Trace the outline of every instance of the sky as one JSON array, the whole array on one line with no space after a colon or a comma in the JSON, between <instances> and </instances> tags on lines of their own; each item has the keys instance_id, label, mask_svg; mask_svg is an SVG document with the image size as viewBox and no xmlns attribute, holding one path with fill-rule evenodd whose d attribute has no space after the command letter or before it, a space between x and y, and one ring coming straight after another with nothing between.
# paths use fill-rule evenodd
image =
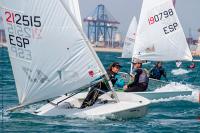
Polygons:
<instances>
[{"instance_id":1,"label":"sky","mask_svg":"<svg viewBox=\"0 0 200 133\"><path fill-rule=\"evenodd\" d=\"M142 0L79 0L80 7L82 20L83 20L83 18L90 15L94 10L98 4L104 4L109 12L114 16L116 20L120 22L119 28L119 32L121 32L123 36L126 34L129 25L133 16L137 16L136 17L138 21L142 4ZM197 39L199 35L197 31L198 28L200 28L200 0L176 0L176 11L183 28L186 36L188 37L189 35L189 29L191 29L191 34L194 39ZM84 26L88 26L85 23Z\"/></svg>"},{"instance_id":2,"label":"sky","mask_svg":"<svg viewBox=\"0 0 200 133\"><path fill-rule=\"evenodd\" d=\"M109 12L114 16L116 20L120 22L119 28L118 32L119 31L124 37L126 33L129 25L133 16L137 16L136 17L138 21L142 4L142 0L79 0L80 8L80 9L82 20L87 16L92 15L97 5L100 4L104 4ZM189 29L191 29L191 34L194 39L198 39L199 34L196 30L200 28L200 0L176 0L176 10L180 21L184 30L186 37L190 36L189 35ZM87 24L84 24L84 28L86 29ZM1 25L0 24L0 29L2 29Z\"/></svg>"}]
</instances>

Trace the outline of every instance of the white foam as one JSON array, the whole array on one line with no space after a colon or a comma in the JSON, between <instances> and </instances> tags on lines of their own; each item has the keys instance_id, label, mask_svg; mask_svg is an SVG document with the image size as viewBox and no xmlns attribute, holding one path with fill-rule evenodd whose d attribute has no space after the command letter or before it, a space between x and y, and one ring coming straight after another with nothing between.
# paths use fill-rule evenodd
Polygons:
<instances>
[{"instance_id":1,"label":"white foam","mask_svg":"<svg viewBox=\"0 0 200 133\"><path fill-rule=\"evenodd\" d=\"M174 69L170 72L174 75L181 75L186 74L192 71L190 70L188 70L180 68L178 69Z\"/></svg>"},{"instance_id":2,"label":"white foam","mask_svg":"<svg viewBox=\"0 0 200 133\"><path fill-rule=\"evenodd\" d=\"M153 103L162 102L172 101L177 100L182 100L194 102L200 102L199 99L200 90L200 86L195 86L187 84L185 85L180 83L172 82L169 84L167 84L167 85L160 88L158 88L154 91L157 92L164 92L169 91L167 92L171 91L169 92L178 91L192 91L192 95L186 96L178 96L165 99L152 100Z\"/></svg>"},{"instance_id":3,"label":"white foam","mask_svg":"<svg viewBox=\"0 0 200 133\"><path fill-rule=\"evenodd\" d=\"M9 121L10 120L9 112L7 112L6 110L3 110L3 117L2 117L2 114L1 114L0 119L2 121L3 118L3 121L5 122L5 121ZM1 110L2 111L2 110ZM2 112L1 113L2 113Z\"/></svg>"},{"instance_id":4,"label":"white foam","mask_svg":"<svg viewBox=\"0 0 200 133\"><path fill-rule=\"evenodd\" d=\"M84 113L78 113L80 114L72 115L67 115L66 113L65 117L68 118L72 118L73 119L77 118L84 119L94 121L98 120L96 121L101 121L106 119L106 116L91 116ZM40 107L43 106L43 103L39 103L37 104L31 105L27 107L22 110L20 110L20 113L29 113L34 114L34 111Z\"/></svg>"},{"instance_id":5,"label":"white foam","mask_svg":"<svg viewBox=\"0 0 200 133\"><path fill-rule=\"evenodd\" d=\"M106 116L101 115L103 116L94 116L88 115L84 113L81 113L73 117L75 118L79 118L93 121L101 121L106 119Z\"/></svg>"},{"instance_id":6,"label":"white foam","mask_svg":"<svg viewBox=\"0 0 200 133\"><path fill-rule=\"evenodd\" d=\"M34 114L34 111L38 109L39 108L45 104L43 103L39 103L31 105L30 105L25 108L24 108L21 110L18 111L21 113L29 113Z\"/></svg>"},{"instance_id":7,"label":"white foam","mask_svg":"<svg viewBox=\"0 0 200 133\"><path fill-rule=\"evenodd\" d=\"M170 82L170 83L160 88L158 88L154 91L156 92L160 92L173 91L185 91L190 90L190 91L194 89L190 86L192 85L185 85L180 83L174 82Z\"/></svg>"}]
</instances>

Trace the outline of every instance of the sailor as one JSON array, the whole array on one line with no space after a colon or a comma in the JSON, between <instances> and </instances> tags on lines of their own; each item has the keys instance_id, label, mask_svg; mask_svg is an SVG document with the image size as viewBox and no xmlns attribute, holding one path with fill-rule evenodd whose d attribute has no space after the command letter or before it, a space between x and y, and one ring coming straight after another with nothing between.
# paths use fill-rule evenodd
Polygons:
<instances>
[{"instance_id":1,"label":"sailor","mask_svg":"<svg viewBox=\"0 0 200 133\"><path fill-rule=\"evenodd\" d=\"M158 63L157 61L155 65L150 71L150 78L151 78L155 79L160 80L162 76L168 81L166 77L166 73L163 67L162 68L162 64L159 60Z\"/></svg>"},{"instance_id":2,"label":"sailor","mask_svg":"<svg viewBox=\"0 0 200 133\"><path fill-rule=\"evenodd\" d=\"M108 70L107 69L107 73L113 85L113 86L121 88L125 85L125 83L124 79L122 79L120 75L117 73L119 72L121 67L123 67L117 62L113 62L110 66Z\"/></svg>"},{"instance_id":3,"label":"sailor","mask_svg":"<svg viewBox=\"0 0 200 133\"><path fill-rule=\"evenodd\" d=\"M101 82L96 85L93 87L91 87L89 92L88 93L88 94L82 104L80 108L84 108L88 106L92 106L95 103L99 96L106 92L111 91L108 88L108 86L106 82L105 80L105 82ZM123 86L124 88L125 82L120 76L118 73L119 72L121 67L123 67L117 62L113 62L109 67L107 71L107 73L113 85L113 86L122 88Z\"/></svg>"},{"instance_id":4,"label":"sailor","mask_svg":"<svg viewBox=\"0 0 200 133\"><path fill-rule=\"evenodd\" d=\"M110 79L112 83L115 88L123 88L125 84L125 81L124 80L118 73L120 70L122 66L117 62L113 62L109 67L107 70L107 75L108 73L109 79ZM103 91L106 92L110 91L106 85L106 83L102 82L101 82L98 88L99 88Z\"/></svg>"},{"instance_id":5,"label":"sailor","mask_svg":"<svg viewBox=\"0 0 200 133\"><path fill-rule=\"evenodd\" d=\"M133 63L134 71L133 69L134 75L133 73L134 79L134 81L133 82L129 84L124 86L124 91L127 92L137 92L146 91L148 87L149 78L148 73L148 71L144 69L142 69L142 63L144 62L140 61L142 60L136 59L131 63Z\"/></svg>"},{"instance_id":6,"label":"sailor","mask_svg":"<svg viewBox=\"0 0 200 133\"><path fill-rule=\"evenodd\" d=\"M192 64L186 68L194 69L195 67L195 63L193 61Z\"/></svg>"}]
</instances>

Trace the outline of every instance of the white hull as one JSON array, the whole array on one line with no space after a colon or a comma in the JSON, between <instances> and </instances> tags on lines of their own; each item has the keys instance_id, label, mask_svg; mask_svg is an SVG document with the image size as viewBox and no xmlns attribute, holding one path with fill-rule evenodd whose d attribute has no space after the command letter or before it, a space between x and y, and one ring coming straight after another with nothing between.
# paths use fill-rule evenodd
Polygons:
<instances>
[{"instance_id":1,"label":"white hull","mask_svg":"<svg viewBox=\"0 0 200 133\"><path fill-rule=\"evenodd\" d=\"M146 98L150 100L166 99L168 98L180 96L185 96L192 95L192 91L187 90L183 90L181 91L167 91L157 92L153 91L139 92L127 92L129 93L136 94ZM124 78L125 82L127 82L128 83L130 79L130 75L127 73L123 72L119 72L120 76ZM150 79L151 82L151 80L153 81L164 82L159 80L154 79ZM163 81L166 83L168 82Z\"/></svg>"},{"instance_id":2,"label":"white hull","mask_svg":"<svg viewBox=\"0 0 200 133\"><path fill-rule=\"evenodd\" d=\"M82 93L75 95L75 96L63 101L63 102L57 105L52 104L52 103L56 103L61 100L66 98L68 96L63 96L56 99L50 103L47 104L34 112L38 115L49 116L64 115L69 116L80 117L84 116L85 117L95 117L104 116L108 118L120 118L125 119L142 117L142 116L146 115L148 107L150 103L150 101L138 95L129 93L118 92L117 94L120 102L115 102L109 97L108 93L101 96L100 96L98 100L93 106L87 107L83 109L79 109L80 106L87 94L88 93ZM106 102L102 102L106 100L108 101Z\"/></svg>"},{"instance_id":3,"label":"white hull","mask_svg":"<svg viewBox=\"0 0 200 133\"><path fill-rule=\"evenodd\" d=\"M169 92L165 91L167 92L135 92L132 94L136 94L144 97L150 100L167 99L172 97L183 96L187 96L192 95L192 91L175 91Z\"/></svg>"}]
</instances>

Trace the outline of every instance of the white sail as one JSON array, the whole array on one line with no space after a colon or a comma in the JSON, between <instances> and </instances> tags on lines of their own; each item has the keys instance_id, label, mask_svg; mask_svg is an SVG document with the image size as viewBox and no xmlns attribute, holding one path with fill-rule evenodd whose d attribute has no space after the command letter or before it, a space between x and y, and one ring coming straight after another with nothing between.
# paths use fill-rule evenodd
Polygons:
<instances>
[{"instance_id":1,"label":"white sail","mask_svg":"<svg viewBox=\"0 0 200 133\"><path fill-rule=\"evenodd\" d=\"M81 19L82 21L81 17L79 4L78 0L62 0L63 5L66 6L67 6L68 10L69 8L72 14L73 14L80 26L82 29L82 23Z\"/></svg>"},{"instance_id":2,"label":"white sail","mask_svg":"<svg viewBox=\"0 0 200 133\"><path fill-rule=\"evenodd\" d=\"M5 0L1 0L2 2L3 14L8 43L8 49L15 80L20 105L25 105L61 95L74 90L90 83L101 76L105 71L102 66L97 57L88 45L85 38L77 25L78 21L74 24L75 20L69 12L61 1L57 0L13 0L9 1Z\"/></svg>"},{"instance_id":3,"label":"white sail","mask_svg":"<svg viewBox=\"0 0 200 133\"><path fill-rule=\"evenodd\" d=\"M193 47L196 47L191 50L194 50L192 51L196 53L200 52L200 35L195 46L194 44ZM191 46L190 47L191 49Z\"/></svg>"},{"instance_id":4,"label":"white sail","mask_svg":"<svg viewBox=\"0 0 200 133\"><path fill-rule=\"evenodd\" d=\"M172 2L171 0L143 0L143 3L140 16L139 24L138 24L136 40L134 47L133 58L138 58L142 60L162 61L183 60L187 60L191 61L192 60L192 56L187 43L186 40L183 30L178 18Z\"/></svg>"},{"instance_id":5,"label":"white sail","mask_svg":"<svg viewBox=\"0 0 200 133\"><path fill-rule=\"evenodd\" d=\"M135 42L135 38L137 29L137 21L135 15L132 20L128 29L128 30L124 43L122 54L122 58L132 58L133 51L133 47Z\"/></svg>"},{"instance_id":6,"label":"white sail","mask_svg":"<svg viewBox=\"0 0 200 133\"><path fill-rule=\"evenodd\" d=\"M199 34L198 43L199 45L200 43L200 36Z\"/></svg>"}]
</instances>

